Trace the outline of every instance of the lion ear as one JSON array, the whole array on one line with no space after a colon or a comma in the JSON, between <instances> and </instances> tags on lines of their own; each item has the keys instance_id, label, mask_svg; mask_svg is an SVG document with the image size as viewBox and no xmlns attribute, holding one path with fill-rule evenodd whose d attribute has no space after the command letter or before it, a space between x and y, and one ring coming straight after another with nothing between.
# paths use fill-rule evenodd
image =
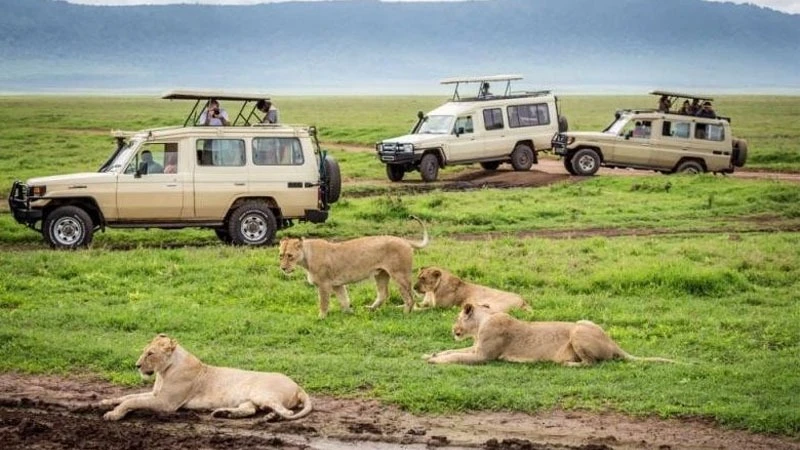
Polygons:
<instances>
[{"instance_id":1,"label":"lion ear","mask_svg":"<svg viewBox=\"0 0 800 450\"><path fill-rule=\"evenodd\" d=\"M432 275L437 278L439 278L443 275L442 274L441 270L437 269L436 269L432 271Z\"/></svg>"},{"instance_id":2,"label":"lion ear","mask_svg":"<svg viewBox=\"0 0 800 450\"><path fill-rule=\"evenodd\" d=\"M471 316L473 312L474 308L472 304L470 303L468 303L464 305L463 310L465 315L467 316Z\"/></svg>"},{"instance_id":3,"label":"lion ear","mask_svg":"<svg viewBox=\"0 0 800 450\"><path fill-rule=\"evenodd\" d=\"M174 351L178 344L177 340L170 337L168 349L170 351Z\"/></svg>"}]
</instances>

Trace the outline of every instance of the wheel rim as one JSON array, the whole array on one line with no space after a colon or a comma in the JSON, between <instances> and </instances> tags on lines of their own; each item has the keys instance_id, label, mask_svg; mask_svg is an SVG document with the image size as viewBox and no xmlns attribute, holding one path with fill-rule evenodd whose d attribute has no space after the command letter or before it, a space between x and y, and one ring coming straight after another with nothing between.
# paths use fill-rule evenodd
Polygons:
<instances>
[{"instance_id":1,"label":"wheel rim","mask_svg":"<svg viewBox=\"0 0 800 450\"><path fill-rule=\"evenodd\" d=\"M688 174L696 174L700 173L698 169L697 171L697 168L693 166L689 166L685 168L684 169L682 172Z\"/></svg>"},{"instance_id":2,"label":"wheel rim","mask_svg":"<svg viewBox=\"0 0 800 450\"><path fill-rule=\"evenodd\" d=\"M577 163L582 172L589 172L595 169L596 164L595 160L592 156L588 155L584 155L578 159Z\"/></svg>"},{"instance_id":3,"label":"wheel rim","mask_svg":"<svg viewBox=\"0 0 800 450\"><path fill-rule=\"evenodd\" d=\"M73 217L64 217L57 220L53 225L53 239L59 244L65 246L71 246L80 241L84 234L83 227L80 221Z\"/></svg>"},{"instance_id":4,"label":"wheel rim","mask_svg":"<svg viewBox=\"0 0 800 450\"><path fill-rule=\"evenodd\" d=\"M519 167L524 167L528 165L530 161L528 157L528 156L527 152L523 151L521 151L517 156L516 160L518 168Z\"/></svg>"},{"instance_id":5,"label":"wheel rim","mask_svg":"<svg viewBox=\"0 0 800 450\"><path fill-rule=\"evenodd\" d=\"M423 165L422 169L424 173L425 173L427 177L433 177L436 173L436 164L435 160L431 159L427 159Z\"/></svg>"},{"instance_id":6,"label":"wheel rim","mask_svg":"<svg viewBox=\"0 0 800 450\"><path fill-rule=\"evenodd\" d=\"M240 230L243 237L250 242L257 242L262 240L266 237L268 230L267 220L262 216L257 214L247 214L241 222Z\"/></svg>"}]
</instances>

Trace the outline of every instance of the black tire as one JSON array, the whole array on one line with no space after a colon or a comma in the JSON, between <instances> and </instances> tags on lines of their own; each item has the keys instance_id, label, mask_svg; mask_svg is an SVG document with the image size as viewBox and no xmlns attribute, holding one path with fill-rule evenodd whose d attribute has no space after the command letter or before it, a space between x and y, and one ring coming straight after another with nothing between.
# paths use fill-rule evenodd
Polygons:
<instances>
[{"instance_id":1,"label":"black tire","mask_svg":"<svg viewBox=\"0 0 800 450\"><path fill-rule=\"evenodd\" d=\"M423 155L419 165L419 170L421 174L422 180L426 182L431 182L435 181L438 177L439 166L439 162L437 157L434 153L430 153Z\"/></svg>"},{"instance_id":2,"label":"black tire","mask_svg":"<svg viewBox=\"0 0 800 450\"><path fill-rule=\"evenodd\" d=\"M599 154L594 149L581 149L574 153L570 158L570 162L575 175L582 176L592 176L599 170L601 162Z\"/></svg>"},{"instance_id":3,"label":"black tire","mask_svg":"<svg viewBox=\"0 0 800 450\"><path fill-rule=\"evenodd\" d=\"M689 160L691 161L684 161L679 164L678 165L675 170L676 173L687 174L698 174L706 172L702 165L698 162Z\"/></svg>"},{"instance_id":4,"label":"black tire","mask_svg":"<svg viewBox=\"0 0 800 450\"><path fill-rule=\"evenodd\" d=\"M527 144L518 144L514 149L511 155L511 164L515 171L529 171L533 164L535 156L532 149Z\"/></svg>"},{"instance_id":5,"label":"black tire","mask_svg":"<svg viewBox=\"0 0 800 450\"><path fill-rule=\"evenodd\" d=\"M389 180L393 182L398 182L403 180L405 173L405 167L401 165L391 164L386 164L386 173Z\"/></svg>"},{"instance_id":6,"label":"black tire","mask_svg":"<svg viewBox=\"0 0 800 450\"><path fill-rule=\"evenodd\" d=\"M566 169L568 173L572 175L576 175L576 174L572 166L572 164L571 159L565 157L562 161L565 169Z\"/></svg>"},{"instance_id":7,"label":"black tire","mask_svg":"<svg viewBox=\"0 0 800 450\"><path fill-rule=\"evenodd\" d=\"M216 235L219 240L226 244L231 244L232 240L230 235L226 229L219 228L214 230Z\"/></svg>"},{"instance_id":8,"label":"black tire","mask_svg":"<svg viewBox=\"0 0 800 450\"><path fill-rule=\"evenodd\" d=\"M569 130L568 121L566 117L564 116L559 116L558 118L558 122L559 132L563 133L568 131Z\"/></svg>"},{"instance_id":9,"label":"black tire","mask_svg":"<svg viewBox=\"0 0 800 450\"><path fill-rule=\"evenodd\" d=\"M272 244L277 230L276 219L273 213L263 202L251 201L243 204L235 209L231 215L228 224L227 230L232 244L237 245L258 246Z\"/></svg>"},{"instance_id":10,"label":"black tire","mask_svg":"<svg viewBox=\"0 0 800 450\"><path fill-rule=\"evenodd\" d=\"M481 162L479 163L481 167L485 170L489 171L493 171L497 170L501 163L498 161L490 161L486 162Z\"/></svg>"},{"instance_id":11,"label":"black tire","mask_svg":"<svg viewBox=\"0 0 800 450\"><path fill-rule=\"evenodd\" d=\"M326 156L324 161L325 167L326 186L325 193L325 202L328 204L333 204L339 200L341 193L341 187L342 185L340 168L337 161L330 156Z\"/></svg>"},{"instance_id":12,"label":"black tire","mask_svg":"<svg viewBox=\"0 0 800 450\"><path fill-rule=\"evenodd\" d=\"M76 206L62 206L55 209L47 215L43 222L42 234L45 240L52 248L59 249L73 249L89 246L93 238L93 231L94 226L91 218L85 210Z\"/></svg>"},{"instance_id":13,"label":"black tire","mask_svg":"<svg viewBox=\"0 0 800 450\"><path fill-rule=\"evenodd\" d=\"M743 139L734 139L733 144L733 155L732 162L734 166L739 167L743 167L747 160L748 152L748 148L747 141Z\"/></svg>"}]
</instances>

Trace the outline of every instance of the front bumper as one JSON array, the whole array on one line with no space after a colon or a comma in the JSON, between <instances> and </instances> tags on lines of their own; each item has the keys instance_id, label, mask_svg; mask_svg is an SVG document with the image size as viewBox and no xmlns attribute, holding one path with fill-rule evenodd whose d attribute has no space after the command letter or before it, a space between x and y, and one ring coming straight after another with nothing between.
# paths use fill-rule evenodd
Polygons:
<instances>
[{"instance_id":1,"label":"front bumper","mask_svg":"<svg viewBox=\"0 0 800 450\"><path fill-rule=\"evenodd\" d=\"M19 181L15 181L10 191L8 201L10 210L15 220L19 223L31 226L42 219L43 213L41 209L35 209L31 208L31 198L28 194L26 185Z\"/></svg>"},{"instance_id":2,"label":"front bumper","mask_svg":"<svg viewBox=\"0 0 800 450\"><path fill-rule=\"evenodd\" d=\"M567 145L568 139L568 135L558 133L554 135L551 141L551 147L553 152L557 155L562 156L566 156L568 151Z\"/></svg>"},{"instance_id":3,"label":"front bumper","mask_svg":"<svg viewBox=\"0 0 800 450\"><path fill-rule=\"evenodd\" d=\"M382 151L377 154L379 158L383 163L390 164L400 164L413 163L417 161L416 155L412 152L392 152Z\"/></svg>"}]
</instances>

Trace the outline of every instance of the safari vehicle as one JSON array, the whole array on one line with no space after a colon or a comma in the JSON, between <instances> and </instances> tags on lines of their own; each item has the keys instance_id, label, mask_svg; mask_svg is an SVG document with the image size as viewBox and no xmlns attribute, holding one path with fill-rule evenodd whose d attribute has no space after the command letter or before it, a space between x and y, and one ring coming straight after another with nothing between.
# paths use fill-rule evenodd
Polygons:
<instances>
[{"instance_id":1,"label":"safari vehicle","mask_svg":"<svg viewBox=\"0 0 800 450\"><path fill-rule=\"evenodd\" d=\"M386 164L386 172L389 180L396 182L402 180L407 172L418 170L424 181L431 182L437 179L439 169L450 165L479 163L486 170L496 170L502 163L510 163L515 171L528 171L537 160L537 151L549 149L553 133L567 131L567 119L559 114L557 98L548 91L511 91L511 82L523 79L518 75L498 75L478 77L443 79L440 84L456 86L451 100L427 114L418 113L418 121L409 134L384 140L375 145L379 160ZM474 96L461 96L459 92L460 85L478 84L478 89ZM505 82L504 92L492 94L489 83Z\"/></svg>"},{"instance_id":2,"label":"safari vehicle","mask_svg":"<svg viewBox=\"0 0 800 450\"><path fill-rule=\"evenodd\" d=\"M716 116L712 117L699 117L671 109L679 100L687 100L691 103L712 102L712 98L654 90L651 94L659 96L667 102L663 109L642 110L630 109L617 111L613 122L603 132L568 132L555 135L552 142L554 153L563 157L564 167L572 175L593 176L601 166L624 168L649 169L666 173L699 173L703 172L732 173L735 167L743 167L746 161L748 148L745 140L733 137L729 118Z\"/></svg>"},{"instance_id":3,"label":"safari vehicle","mask_svg":"<svg viewBox=\"0 0 800 450\"><path fill-rule=\"evenodd\" d=\"M163 99L196 101L182 126L144 130L136 132L113 132L117 144L109 159L96 172L43 177L14 182L9 197L10 208L16 221L42 233L45 241L55 248L69 249L90 245L95 231L108 227L171 228L199 227L213 229L222 241L238 245L261 245L270 243L279 229L291 226L294 220L318 223L326 221L331 204L338 200L341 187L338 163L320 150L314 127L261 124L254 105L258 100L269 99L269 95L194 91L175 91L164 94ZM241 102L241 108L229 126L197 126L198 120L211 98Z\"/></svg>"}]
</instances>

